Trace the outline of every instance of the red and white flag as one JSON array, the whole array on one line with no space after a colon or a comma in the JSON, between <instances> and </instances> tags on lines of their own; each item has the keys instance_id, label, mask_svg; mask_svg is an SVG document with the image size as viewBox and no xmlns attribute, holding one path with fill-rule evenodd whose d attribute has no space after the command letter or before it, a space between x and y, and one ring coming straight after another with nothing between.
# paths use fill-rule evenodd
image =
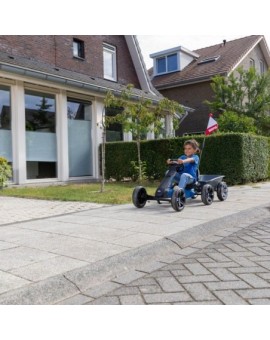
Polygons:
<instances>
[{"instance_id":1,"label":"red and white flag","mask_svg":"<svg viewBox=\"0 0 270 340\"><path fill-rule=\"evenodd\" d=\"M218 125L217 121L213 119L213 115L211 112L209 115L209 119L206 131L205 130L205 135L209 135L211 134L218 129Z\"/></svg>"}]
</instances>

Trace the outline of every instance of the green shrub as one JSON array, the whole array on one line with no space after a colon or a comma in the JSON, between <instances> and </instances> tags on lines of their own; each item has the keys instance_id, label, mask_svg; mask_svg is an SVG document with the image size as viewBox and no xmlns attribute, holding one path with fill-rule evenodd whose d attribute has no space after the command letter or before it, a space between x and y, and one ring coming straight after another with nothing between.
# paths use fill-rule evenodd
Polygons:
<instances>
[{"instance_id":1,"label":"green shrub","mask_svg":"<svg viewBox=\"0 0 270 340\"><path fill-rule=\"evenodd\" d=\"M268 138L254 135L237 133L219 133L206 137L204 150L201 156L200 174L221 174L226 176L226 182L229 184L239 184L254 181L266 180L269 176L269 147L270 143ZM147 177L151 179L162 179L167 168L166 161L169 158L177 158L183 154L183 145L186 139L194 138L202 145L204 139L204 135L196 136L180 137L168 139L145 141L141 142L141 155L142 161L146 162ZM116 142L106 144L106 178L114 178L118 180L124 177L132 177L132 169L130 165L130 161L137 161L136 142Z\"/></svg>"},{"instance_id":2,"label":"green shrub","mask_svg":"<svg viewBox=\"0 0 270 340\"><path fill-rule=\"evenodd\" d=\"M4 186L6 186L5 185L9 178L11 178L12 174L12 171L10 166L7 161L4 157L0 157L0 188Z\"/></svg>"}]
</instances>

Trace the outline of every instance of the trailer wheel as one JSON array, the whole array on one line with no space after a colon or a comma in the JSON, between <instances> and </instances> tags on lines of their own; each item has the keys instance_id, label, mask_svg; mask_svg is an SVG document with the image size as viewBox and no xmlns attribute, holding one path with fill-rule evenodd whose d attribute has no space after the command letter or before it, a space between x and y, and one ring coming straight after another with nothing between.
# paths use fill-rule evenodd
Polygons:
<instances>
[{"instance_id":1,"label":"trailer wheel","mask_svg":"<svg viewBox=\"0 0 270 340\"><path fill-rule=\"evenodd\" d=\"M204 204L207 205L211 205L214 199L214 191L213 187L209 184L205 184L202 189L201 195L201 199Z\"/></svg>"},{"instance_id":2,"label":"trailer wheel","mask_svg":"<svg viewBox=\"0 0 270 340\"><path fill-rule=\"evenodd\" d=\"M220 201L223 201L227 199L228 195L228 188L226 183L224 182L220 182L217 186L217 196Z\"/></svg>"},{"instance_id":3,"label":"trailer wheel","mask_svg":"<svg viewBox=\"0 0 270 340\"><path fill-rule=\"evenodd\" d=\"M181 189L176 187L174 190L171 201L172 208L176 211L179 212L183 210L185 206L185 198L184 191Z\"/></svg>"},{"instance_id":4,"label":"trailer wheel","mask_svg":"<svg viewBox=\"0 0 270 340\"><path fill-rule=\"evenodd\" d=\"M145 206L147 199L147 193L145 188L141 186L137 186L133 191L132 197L132 201L135 207L139 208L143 208Z\"/></svg>"}]
</instances>

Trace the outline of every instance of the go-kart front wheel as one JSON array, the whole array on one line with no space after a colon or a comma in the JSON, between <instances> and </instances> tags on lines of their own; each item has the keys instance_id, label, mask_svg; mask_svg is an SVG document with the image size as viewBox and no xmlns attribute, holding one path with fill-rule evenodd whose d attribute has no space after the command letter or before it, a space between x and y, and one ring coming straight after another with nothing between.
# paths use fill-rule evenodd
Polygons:
<instances>
[{"instance_id":1,"label":"go-kart front wheel","mask_svg":"<svg viewBox=\"0 0 270 340\"><path fill-rule=\"evenodd\" d=\"M185 205L185 198L184 191L181 189L177 187L175 187L171 200L171 204L173 209L178 212L182 211L184 209Z\"/></svg>"},{"instance_id":2,"label":"go-kart front wheel","mask_svg":"<svg viewBox=\"0 0 270 340\"><path fill-rule=\"evenodd\" d=\"M201 196L201 198L202 202L206 205L211 205L214 199L214 188L209 184L205 184L202 189Z\"/></svg>"},{"instance_id":3,"label":"go-kart front wheel","mask_svg":"<svg viewBox=\"0 0 270 340\"><path fill-rule=\"evenodd\" d=\"M145 188L141 186L137 186L133 191L132 197L132 201L135 207L139 208L143 208L145 205L147 201L147 193Z\"/></svg>"},{"instance_id":4,"label":"go-kart front wheel","mask_svg":"<svg viewBox=\"0 0 270 340\"><path fill-rule=\"evenodd\" d=\"M220 201L223 201L227 199L228 195L228 188L226 183L224 182L220 182L217 186L217 196Z\"/></svg>"}]
</instances>

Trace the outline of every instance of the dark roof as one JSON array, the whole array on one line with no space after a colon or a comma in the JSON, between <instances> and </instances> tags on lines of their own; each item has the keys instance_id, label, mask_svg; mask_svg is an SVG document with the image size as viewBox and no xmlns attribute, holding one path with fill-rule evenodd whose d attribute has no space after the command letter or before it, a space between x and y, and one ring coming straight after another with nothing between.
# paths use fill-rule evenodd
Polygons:
<instances>
[{"instance_id":1,"label":"dark roof","mask_svg":"<svg viewBox=\"0 0 270 340\"><path fill-rule=\"evenodd\" d=\"M71 71L42 62L38 61L34 59L16 56L13 56L4 52L0 52L0 68L4 71L15 73L30 77L54 82L87 89L98 92L105 92L109 90L113 91L120 92L125 88L125 86L116 82L109 81L101 78L93 77L80 73ZM159 100L164 97L155 90L155 94L145 91L139 89L133 88L132 92L134 96L143 96L154 101Z\"/></svg>"},{"instance_id":2,"label":"dark roof","mask_svg":"<svg viewBox=\"0 0 270 340\"><path fill-rule=\"evenodd\" d=\"M173 87L177 85L181 85L204 80L208 80L213 76L218 74L222 75L226 75L235 68L245 55L257 44L258 44L264 36L258 35L254 35L246 37L226 42L224 45L223 41L219 44L193 51L200 55L198 59L193 61L181 71L153 77L152 82L154 86L158 89ZM199 64L204 59L213 57L216 56L220 56L216 61ZM150 76L153 72L153 69L149 70Z\"/></svg>"}]
</instances>

